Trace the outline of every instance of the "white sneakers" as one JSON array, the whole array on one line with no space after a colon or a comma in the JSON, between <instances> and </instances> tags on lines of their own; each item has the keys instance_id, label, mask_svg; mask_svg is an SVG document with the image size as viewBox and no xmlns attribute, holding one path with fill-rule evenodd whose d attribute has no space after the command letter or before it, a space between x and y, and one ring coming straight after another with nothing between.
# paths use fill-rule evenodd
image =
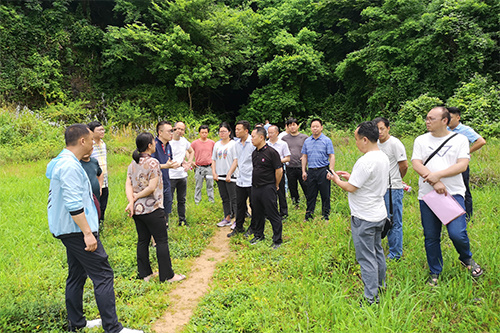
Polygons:
<instances>
[{"instance_id":1,"label":"white sneakers","mask_svg":"<svg viewBox=\"0 0 500 333\"><path fill-rule=\"evenodd\" d=\"M91 328L98 327L102 326L102 320L100 319L97 319L88 321L87 322L85 327L87 328ZM143 331L142 330L138 330L126 328L124 328L119 332L122 333L143 333Z\"/></svg>"},{"instance_id":2,"label":"white sneakers","mask_svg":"<svg viewBox=\"0 0 500 333\"><path fill-rule=\"evenodd\" d=\"M86 328L91 328L98 327L102 326L102 320L100 319L95 319L86 322Z\"/></svg>"},{"instance_id":3,"label":"white sneakers","mask_svg":"<svg viewBox=\"0 0 500 333\"><path fill-rule=\"evenodd\" d=\"M130 329L128 328L124 328L119 332L122 333L143 333L143 331L141 330Z\"/></svg>"}]
</instances>

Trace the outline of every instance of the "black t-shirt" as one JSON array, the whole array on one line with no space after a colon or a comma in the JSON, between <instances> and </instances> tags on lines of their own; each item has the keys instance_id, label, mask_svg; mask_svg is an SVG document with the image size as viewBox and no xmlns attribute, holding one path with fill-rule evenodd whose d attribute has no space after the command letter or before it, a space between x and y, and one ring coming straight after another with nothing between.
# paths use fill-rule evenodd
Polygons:
<instances>
[{"instance_id":1,"label":"black t-shirt","mask_svg":"<svg viewBox=\"0 0 500 333\"><path fill-rule=\"evenodd\" d=\"M252 174L252 185L258 187L270 184L276 184L275 170L282 167L281 159L279 153L274 149L265 144L260 150L254 150L252 154L253 171Z\"/></svg>"},{"instance_id":2,"label":"black t-shirt","mask_svg":"<svg viewBox=\"0 0 500 333\"><path fill-rule=\"evenodd\" d=\"M86 162L82 160L80 161L82 165L82 166L86 172L91 183L93 195L94 194L99 200L100 196L100 185L97 177L101 175L102 171L97 160L96 159L91 157L90 161Z\"/></svg>"}]
</instances>

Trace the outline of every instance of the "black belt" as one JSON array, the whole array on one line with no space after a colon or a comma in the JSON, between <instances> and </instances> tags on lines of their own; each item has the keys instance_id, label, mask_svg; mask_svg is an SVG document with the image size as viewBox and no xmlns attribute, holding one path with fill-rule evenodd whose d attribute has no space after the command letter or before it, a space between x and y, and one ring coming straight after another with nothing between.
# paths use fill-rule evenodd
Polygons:
<instances>
[{"instance_id":1,"label":"black belt","mask_svg":"<svg viewBox=\"0 0 500 333\"><path fill-rule=\"evenodd\" d=\"M212 165L210 164L206 165L197 165L197 167L209 167Z\"/></svg>"},{"instance_id":2,"label":"black belt","mask_svg":"<svg viewBox=\"0 0 500 333\"><path fill-rule=\"evenodd\" d=\"M328 165L326 166L315 168L307 168L310 170L319 170L324 169L330 167Z\"/></svg>"}]
</instances>

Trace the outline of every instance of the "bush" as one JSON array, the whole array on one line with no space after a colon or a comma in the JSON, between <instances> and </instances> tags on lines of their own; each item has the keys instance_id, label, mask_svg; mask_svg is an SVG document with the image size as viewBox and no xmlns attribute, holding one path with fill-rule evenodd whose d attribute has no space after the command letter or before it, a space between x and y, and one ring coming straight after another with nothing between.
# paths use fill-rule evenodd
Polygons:
<instances>
[{"instance_id":1,"label":"bush","mask_svg":"<svg viewBox=\"0 0 500 333\"><path fill-rule=\"evenodd\" d=\"M457 107L461 110L461 120L469 125L484 136L489 137L498 136L500 133L500 127L499 123L500 117L500 84L494 82L490 77L485 77L475 74L469 82L463 82L459 88L455 92L453 96L448 99L447 105Z\"/></svg>"},{"instance_id":2,"label":"bush","mask_svg":"<svg viewBox=\"0 0 500 333\"><path fill-rule=\"evenodd\" d=\"M405 102L402 106L396 118L391 127L392 134L396 136L404 136L409 135L416 136L424 133L426 129L425 124L425 118L428 112L434 107L438 105L442 105L443 103L439 98L428 96L428 94L424 94L413 100Z\"/></svg>"}]
</instances>

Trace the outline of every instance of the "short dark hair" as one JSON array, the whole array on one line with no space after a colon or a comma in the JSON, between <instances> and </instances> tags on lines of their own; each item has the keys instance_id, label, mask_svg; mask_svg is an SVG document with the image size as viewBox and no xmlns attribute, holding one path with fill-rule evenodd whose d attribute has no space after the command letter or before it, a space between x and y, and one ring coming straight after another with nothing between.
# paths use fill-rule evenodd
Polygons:
<instances>
[{"instance_id":1,"label":"short dark hair","mask_svg":"<svg viewBox=\"0 0 500 333\"><path fill-rule=\"evenodd\" d=\"M259 122L260 123L256 123L255 126L256 127L262 127L265 125L263 123Z\"/></svg>"},{"instance_id":2,"label":"short dark hair","mask_svg":"<svg viewBox=\"0 0 500 333\"><path fill-rule=\"evenodd\" d=\"M90 135L89 127L87 125L83 124L73 124L66 128L65 133L65 140L66 146L75 146L80 138Z\"/></svg>"},{"instance_id":3,"label":"short dark hair","mask_svg":"<svg viewBox=\"0 0 500 333\"><path fill-rule=\"evenodd\" d=\"M249 132L250 130L250 123L248 121L244 120L241 120L237 122L236 125L242 125L244 129L248 130Z\"/></svg>"},{"instance_id":4,"label":"short dark hair","mask_svg":"<svg viewBox=\"0 0 500 333\"><path fill-rule=\"evenodd\" d=\"M373 121L366 121L359 124L357 130L358 128L358 132L357 132L359 137L366 137L369 141L376 144L379 137L379 131L377 125L378 124Z\"/></svg>"},{"instance_id":5,"label":"short dark hair","mask_svg":"<svg viewBox=\"0 0 500 333\"><path fill-rule=\"evenodd\" d=\"M378 117L374 119L373 118L373 122L376 124L374 125L378 125L378 123L383 122L385 126L385 127L389 128L390 127L390 123L388 119L382 117Z\"/></svg>"},{"instance_id":6,"label":"short dark hair","mask_svg":"<svg viewBox=\"0 0 500 333\"><path fill-rule=\"evenodd\" d=\"M156 126L156 131L158 135L159 133L159 131L161 127L165 125L169 125L172 126L172 124L168 121L160 121Z\"/></svg>"},{"instance_id":7,"label":"short dark hair","mask_svg":"<svg viewBox=\"0 0 500 333\"><path fill-rule=\"evenodd\" d=\"M287 126L292 124L294 123L298 125L297 119L290 117L292 118L289 118L286 122L286 124Z\"/></svg>"},{"instance_id":8,"label":"short dark hair","mask_svg":"<svg viewBox=\"0 0 500 333\"><path fill-rule=\"evenodd\" d=\"M320 123L321 127L323 124L323 123L321 119L319 118L313 118L310 123L311 126L312 124L312 123L316 121Z\"/></svg>"},{"instance_id":9,"label":"short dark hair","mask_svg":"<svg viewBox=\"0 0 500 333\"><path fill-rule=\"evenodd\" d=\"M264 137L265 139L267 135L267 132L265 128L263 127L255 127L254 130L256 130L258 135L260 135Z\"/></svg>"},{"instance_id":10,"label":"short dark hair","mask_svg":"<svg viewBox=\"0 0 500 333\"><path fill-rule=\"evenodd\" d=\"M201 132L202 129L207 129L208 133L210 130L208 125L203 125L205 124L201 125L200 124L198 131L199 132Z\"/></svg>"},{"instance_id":11,"label":"short dark hair","mask_svg":"<svg viewBox=\"0 0 500 333\"><path fill-rule=\"evenodd\" d=\"M461 116L461 112L459 108L457 107L447 107L448 112L451 114L459 114L457 115Z\"/></svg>"},{"instance_id":12,"label":"short dark hair","mask_svg":"<svg viewBox=\"0 0 500 333\"><path fill-rule=\"evenodd\" d=\"M99 122L97 121L93 121L91 122L87 125L89 129L93 132L94 132L94 129L98 127L100 127L103 125Z\"/></svg>"}]
</instances>

